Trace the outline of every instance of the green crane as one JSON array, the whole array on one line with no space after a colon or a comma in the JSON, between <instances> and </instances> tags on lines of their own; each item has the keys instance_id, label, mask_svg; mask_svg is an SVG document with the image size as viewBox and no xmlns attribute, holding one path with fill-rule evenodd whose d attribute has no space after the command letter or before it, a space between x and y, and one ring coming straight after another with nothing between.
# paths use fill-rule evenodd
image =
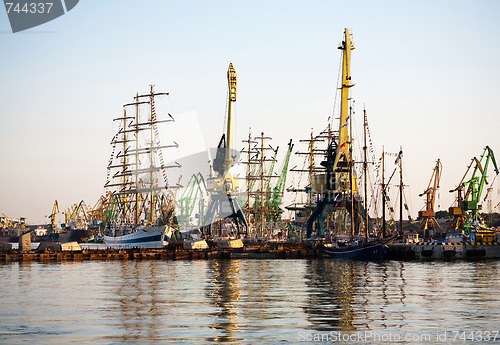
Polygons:
<instances>
[{"instance_id":1,"label":"green crane","mask_svg":"<svg viewBox=\"0 0 500 345\"><path fill-rule=\"evenodd\" d=\"M493 163L496 176L500 173L492 150L489 146L486 146L480 159L473 172L471 179L463 183L458 187L468 187L467 195L471 198L468 200L464 200L460 202L460 207L463 212L467 213L466 217L464 230L465 234L469 234L473 225L483 223L480 214L481 206L479 205L484 186L487 182L487 172L490 161ZM486 200L490 189L489 188L483 199ZM481 172L480 176L476 176L477 171Z\"/></svg>"},{"instance_id":2,"label":"green crane","mask_svg":"<svg viewBox=\"0 0 500 345\"><path fill-rule=\"evenodd\" d=\"M123 204L122 203L118 195L114 194L111 194L109 199L106 203L105 210L104 209L105 222L109 224L117 218L118 214L119 205Z\"/></svg>"},{"instance_id":3,"label":"green crane","mask_svg":"<svg viewBox=\"0 0 500 345\"><path fill-rule=\"evenodd\" d=\"M180 199L178 199L177 203L180 208L180 214L176 215L180 226L181 227L189 225L189 219L194 210L195 205L199 195L203 195L207 191L205 181L202 175L198 172L197 174L193 174L190 179L188 184L185 189ZM203 219L203 209L201 209L200 219ZM201 207L203 208L203 202Z\"/></svg>"},{"instance_id":4,"label":"green crane","mask_svg":"<svg viewBox=\"0 0 500 345\"><path fill-rule=\"evenodd\" d=\"M288 148L286 156L281 173L281 174L277 183L273 190L272 199L272 209L274 210L273 217L275 221L281 219L281 211L280 207L283 197L285 188L285 184L288 171L289 162L294 145L291 138L288 144Z\"/></svg>"},{"instance_id":5,"label":"green crane","mask_svg":"<svg viewBox=\"0 0 500 345\"><path fill-rule=\"evenodd\" d=\"M264 190L265 192L264 197L266 201L265 202L266 207L269 209L272 204L272 199L271 186L271 179L273 176L276 159L279 148L279 145L273 152L273 157L271 158L271 162L268 174L265 178L266 178L265 186Z\"/></svg>"}]
</instances>

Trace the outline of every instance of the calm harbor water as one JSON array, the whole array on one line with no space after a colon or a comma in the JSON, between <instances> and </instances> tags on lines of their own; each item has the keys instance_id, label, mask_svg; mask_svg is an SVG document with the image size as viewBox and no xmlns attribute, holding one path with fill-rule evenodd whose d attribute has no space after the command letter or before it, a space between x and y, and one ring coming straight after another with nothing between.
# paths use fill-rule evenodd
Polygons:
<instances>
[{"instance_id":1,"label":"calm harbor water","mask_svg":"<svg viewBox=\"0 0 500 345\"><path fill-rule=\"evenodd\" d=\"M495 261L467 262L346 262L326 260L222 260L200 261L153 261L28 262L0 263L0 344L16 344L27 342L37 344L154 344L175 343L198 344L228 342L254 344L317 343L374 344L387 343L410 344L454 344L500 343L500 263Z\"/></svg>"}]
</instances>

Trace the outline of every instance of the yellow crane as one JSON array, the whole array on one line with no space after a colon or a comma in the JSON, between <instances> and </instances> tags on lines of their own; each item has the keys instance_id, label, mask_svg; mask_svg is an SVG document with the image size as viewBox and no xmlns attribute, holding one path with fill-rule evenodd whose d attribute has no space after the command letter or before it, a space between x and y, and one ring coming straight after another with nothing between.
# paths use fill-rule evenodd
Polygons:
<instances>
[{"instance_id":1,"label":"yellow crane","mask_svg":"<svg viewBox=\"0 0 500 345\"><path fill-rule=\"evenodd\" d=\"M235 195L239 187L238 179L233 178L230 169L233 164L233 158L231 152L232 130L232 111L233 103L236 102L237 80L237 75L232 63L230 62L227 74L229 97L228 101L227 126L226 133L222 135L217 148L217 153L212 165L216 176L211 176L207 181L207 189L211 197L210 203L204 221L206 228L205 232L207 236L213 236L212 227L217 220L225 219L234 221L237 229L237 234L248 234L248 224L245 217L242 212Z\"/></svg>"},{"instance_id":2,"label":"yellow crane","mask_svg":"<svg viewBox=\"0 0 500 345\"><path fill-rule=\"evenodd\" d=\"M19 228L24 229L25 227L26 220L23 216L19 219L15 219L9 218L4 214L2 215L5 217L0 217L0 223L2 224L2 228L4 229L9 228L15 229Z\"/></svg>"},{"instance_id":3,"label":"yellow crane","mask_svg":"<svg viewBox=\"0 0 500 345\"><path fill-rule=\"evenodd\" d=\"M100 221L104 221L105 217L104 213L106 209L109 197L109 196L110 195L106 194L100 196L96 203L93 207L88 206L88 217L90 222Z\"/></svg>"},{"instance_id":4,"label":"yellow crane","mask_svg":"<svg viewBox=\"0 0 500 345\"><path fill-rule=\"evenodd\" d=\"M56 222L56 215L59 211L59 207L58 202L56 199L51 213L52 214L47 217L50 219L50 231L54 231L55 230Z\"/></svg>"},{"instance_id":5,"label":"yellow crane","mask_svg":"<svg viewBox=\"0 0 500 345\"><path fill-rule=\"evenodd\" d=\"M425 195L426 201L425 210L421 210L418 214L419 218L422 218L420 225L420 229L424 231L424 239L429 235L428 230L439 230L442 234L442 230L435 218L435 213L434 208L436 196L436 192L439 188L439 184L441 176L442 170L442 165L439 158L435 166L430 180L427 189L423 193L419 195L421 197Z\"/></svg>"},{"instance_id":6,"label":"yellow crane","mask_svg":"<svg viewBox=\"0 0 500 345\"><path fill-rule=\"evenodd\" d=\"M73 204L67 211L62 213L65 215L65 219L66 227L82 229L80 228L87 228L89 219L88 214L88 208L83 200L78 204Z\"/></svg>"},{"instance_id":7,"label":"yellow crane","mask_svg":"<svg viewBox=\"0 0 500 345\"><path fill-rule=\"evenodd\" d=\"M351 228L351 235L353 235L355 219L358 213L355 208L360 209L357 204L355 205L353 197L357 190L357 180L356 176L353 172L352 149L352 107L348 104L351 99L349 95L351 87L355 85L351 80L351 51L355 49L352 40L352 35L346 27L343 40L338 48L343 51L342 56L342 70L341 97L340 117L338 135L336 139L329 130L326 159L320 164L326 168L326 174L318 174L312 179L311 190L321 196L318 200L312 213L309 217L306 224L307 230L306 236L310 239L316 224L319 237L324 237L326 226L325 221L332 212L335 205L339 204L338 200L342 201L342 207L350 213L353 226ZM349 200L351 205L349 208L347 200Z\"/></svg>"},{"instance_id":8,"label":"yellow crane","mask_svg":"<svg viewBox=\"0 0 500 345\"><path fill-rule=\"evenodd\" d=\"M3 227L4 229L11 228L17 228L17 223L15 219L12 219L8 218L4 213L2 219Z\"/></svg>"}]
</instances>

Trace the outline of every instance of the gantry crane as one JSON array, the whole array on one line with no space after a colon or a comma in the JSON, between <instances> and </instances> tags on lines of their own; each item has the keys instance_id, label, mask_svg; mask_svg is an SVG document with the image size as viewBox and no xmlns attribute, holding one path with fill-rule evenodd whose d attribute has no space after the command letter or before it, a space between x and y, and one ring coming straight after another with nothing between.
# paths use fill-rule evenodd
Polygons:
<instances>
[{"instance_id":1,"label":"gantry crane","mask_svg":"<svg viewBox=\"0 0 500 345\"><path fill-rule=\"evenodd\" d=\"M91 208L89 208L88 217L89 215L89 221L95 224L98 222L103 222L105 219L105 209L106 207L111 193L107 192L105 195L101 195L95 205Z\"/></svg>"},{"instance_id":2,"label":"gantry crane","mask_svg":"<svg viewBox=\"0 0 500 345\"><path fill-rule=\"evenodd\" d=\"M325 220L335 207L339 207L340 201L344 204L340 206L351 214L351 236L354 231L355 225L358 212L354 212L360 206L353 196L356 192L357 184L356 176L353 172L352 151L352 144L351 140L352 128L351 114L352 109L349 105L350 96L349 95L350 88L354 86L351 80L350 67L350 60L351 52L354 48L352 41L352 36L347 27L344 32L344 39L338 48L343 51L342 64L341 103L338 139L329 134L326 160L320 164L326 168L326 174L315 176L311 188L313 193L317 193L318 199L314 210L307 221L307 237L310 238L313 233L314 224L317 224L318 236L325 237ZM350 208L347 203L351 204Z\"/></svg>"},{"instance_id":3,"label":"gantry crane","mask_svg":"<svg viewBox=\"0 0 500 345\"><path fill-rule=\"evenodd\" d=\"M450 213L455 217L447 230L456 231L462 230L463 233L467 235L474 229L481 227L483 222L480 215L480 211L482 208L481 201L481 197L484 185L488 184L487 179L487 173L490 160L493 164L495 173L498 176L499 170L493 152L489 146L486 146L479 161L474 157L469 165L467 170L458 187L449 192L458 192L457 201L457 207L450 207ZM469 171L475 162L475 167L469 180L464 181ZM490 188L484 196L483 201L487 198ZM463 190L467 188L464 196Z\"/></svg>"},{"instance_id":4,"label":"gantry crane","mask_svg":"<svg viewBox=\"0 0 500 345\"><path fill-rule=\"evenodd\" d=\"M270 166L266 176L264 174L265 185L264 189L265 193L264 192L265 205L268 210L271 207L272 203L272 197L273 193L271 193L271 179L275 176L273 176L277 155L279 150L279 146L277 146L274 150L269 144L269 146L273 151L273 155L271 159L270 160Z\"/></svg>"},{"instance_id":5,"label":"gantry crane","mask_svg":"<svg viewBox=\"0 0 500 345\"><path fill-rule=\"evenodd\" d=\"M232 221L236 226L237 234L248 234L248 225L245 217L239 205L236 197L239 187L239 182L237 178L233 178L230 169L233 164L233 158L231 150L232 136L232 109L233 105L236 101L237 81L237 74L231 62L227 72L229 94L227 112L227 129L225 134L223 134L218 145L216 156L213 162L213 169L216 175L207 179L207 189L211 196L210 203L204 220L205 230L205 235L212 237L212 228L217 220L228 221Z\"/></svg>"},{"instance_id":6,"label":"gantry crane","mask_svg":"<svg viewBox=\"0 0 500 345\"><path fill-rule=\"evenodd\" d=\"M436 193L439 188L439 184L441 176L442 170L442 165L439 158L435 166L430 180L427 189L423 193L418 196L422 196L421 197L425 195L426 199L425 210L419 211L418 216L422 219L420 224L420 228L424 233L424 238L426 238L430 229L435 230L439 230L442 234L442 230L435 218L435 213L434 209Z\"/></svg>"},{"instance_id":7,"label":"gantry crane","mask_svg":"<svg viewBox=\"0 0 500 345\"><path fill-rule=\"evenodd\" d=\"M287 152L279 179L275 186L273 190L272 199L272 208L274 212L272 216L275 221L281 219L282 212L280 208L281 203L283 198L285 187L286 178L287 176L290 157L293 149L294 144L292 143L292 139L289 140Z\"/></svg>"},{"instance_id":8,"label":"gantry crane","mask_svg":"<svg viewBox=\"0 0 500 345\"><path fill-rule=\"evenodd\" d=\"M193 174L190 179L187 185L182 194L181 198L177 199L177 204L180 209L180 213L176 215L181 228L188 226L190 222L190 218L195 208L196 202L199 196L201 197L200 204L200 213L199 215L200 219L203 219L203 199L204 193L206 196L206 186L205 181L201 173L198 172L197 174Z\"/></svg>"},{"instance_id":9,"label":"gantry crane","mask_svg":"<svg viewBox=\"0 0 500 345\"><path fill-rule=\"evenodd\" d=\"M462 227L465 223L466 216L466 212L462 210L461 205L463 201L468 199L470 192L470 188L468 188L464 195L464 181L473 165L475 164L474 171L479 170L482 175L483 170L479 161L476 157L473 157L466 171L458 185L455 189L448 191L451 193L457 192L457 196L456 205L449 208L449 214L454 218L447 228L447 232L455 232Z\"/></svg>"},{"instance_id":10,"label":"gantry crane","mask_svg":"<svg viewBox=\"0 0 500 345\"><path fill-rule=\"evenodd\" d=\"M59 211L59 207L58 202L56 199L51 213L52 214L47 217L50 219L50 225L49 232L54 232L56 227L56 216Z\"/></svg>"},{"instance_id":11,"label":"gantry crane","mask_svg":"<svg viewBox=\"0 0 500 345\"><path fill-rule=\"evenodd\" d=\"M20 224L20 220L8 218L4 213L2 218L1 216L1 219L3 226L4 229L10 228L15 229L19 226L17 225Z\"/></svg>"},{"instance_id":12,"label":"gantry crane","mask_svg":"<svg viewBox=\"0 0 500 345\"><path fill-rule=\"evenodd\" d=\"M79 204L75 204L70 207L67 211L62 213L65 214L65 224L71 228L75 228L79 229L83 228L87 228L89 219L88 216L88 212L87 207L83 199Z\"/></svg>"}]
</instances>

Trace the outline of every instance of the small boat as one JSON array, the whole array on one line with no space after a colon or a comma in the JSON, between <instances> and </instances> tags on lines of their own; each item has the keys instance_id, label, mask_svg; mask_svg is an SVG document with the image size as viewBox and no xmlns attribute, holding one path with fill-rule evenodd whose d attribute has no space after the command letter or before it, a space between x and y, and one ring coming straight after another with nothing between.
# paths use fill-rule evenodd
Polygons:
<instances>
[{"instance_id":1,"label":"small boat","mask_svg":"<svg viewBox=\"0 0 500 345\"><path fill-rule=\"evenodd\" d=\"M384 259L388 249L387 243L390 240L375 240L367 242L360 242L356 241L346 242L338 242L335 244L329 244L325 245L324 252L328 254L332 258L337 259L360 260L380 260Z\"/></svg>"}]
</instances>

